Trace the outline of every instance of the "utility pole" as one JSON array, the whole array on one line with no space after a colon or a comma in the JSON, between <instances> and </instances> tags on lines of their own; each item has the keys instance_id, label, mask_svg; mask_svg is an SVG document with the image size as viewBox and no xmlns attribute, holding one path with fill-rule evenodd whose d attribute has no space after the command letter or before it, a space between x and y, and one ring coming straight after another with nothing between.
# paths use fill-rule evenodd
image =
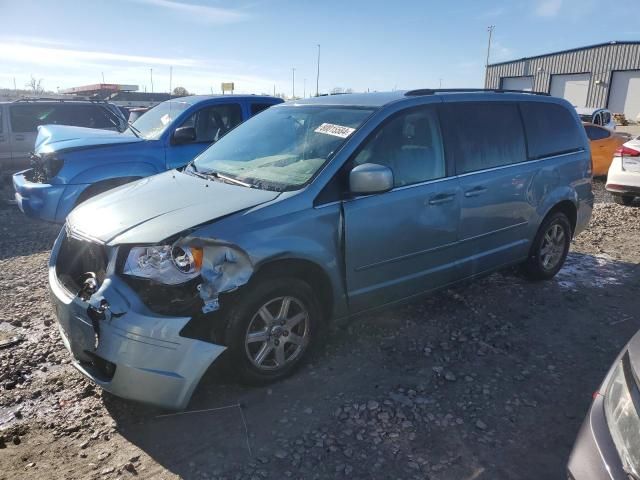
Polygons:
<instances>
[{"instance_id":1,"label":"utility pole","mask_svg":"<svg viewBox=\"0 0 640 480\"><path fill-rule=\"evenodd\" d=\"M489 32L488 39L488 45L486 59L486 66L488 66L489 65L490 53L492 39L492 35L496 25L492 25L487 28L488 34Z\"/></svg>"},{"instance_id":2,"label":"utility pole","mask_svg":"<svg viewBox=\"0 0 640 480\"><path fill-rule=\"evenodd\" d=\"M104 72L100 72L102 73L102 81L103 85L105 82L106 84L104 76Z\"/></svg>"},{"instance_id":3,"label":"utility pole","mask_svg":"<svg viewBox=\"0 0 640 480\"><path fill-rule=\"evenodd\" d=\"M14 87L14 91L17 96L17 88L15 76L13 78Z\"/></svg>"},{"instance_id":4,"label":"utility pole","mask_svg":"<svg viewBox=\"0 0 640 480\"><path fill-rule=\"evenodd\" d=\"M169 94L171 98L172 92L172 66L170 66L169 73Z\"/></svg>"},{"instance_id":5,"label":"utility pole","mask_svg":"<svg viewBox=\"0 0 640 480\"><path fill-rule=\"evenodd\" d=\"M274 83L273 88L273 95L275 98L276 94L276 86Z\"/></svg>"},{"instance_id":6,"label":"utility pole","mask_svg":"<svg viewBox=\"0 0 640 480\"><path fill-rule=\"evenodd\" d=\"M153 82L153 70L154 69L150 68L150 73L151 89L151 93L155 92L154 91Z\"/></svg>"},{"instance_id":7,"label":"utility pole","mask_svg":"<svg viewBox=\"0 0 640 480\"><path fill-rule=\"evenodd\" d=\"M316 97L320 96L319 95L319 85L320 65L320 44L317 44L318 49L317 60L317 68L316 87Z\"/></svg>"},{"instance_id":8,"label":"utility pole","mask_svg":"<svg viewBox=\"0 0 640 480\"><path fill-rule=\"evenodd\" d=\"M439 79L439 88L442 88L442 80L444 79L440 78Z\"/></svg>"},{"instance_id":9,"label":"utility pole","mask_svg":"<svg viewBox=\"0 0 640 480\"><path fill-rule=\"evenodd\" d=\"M306 98L306 78L304 78L303 83L303 98Z\"/></svg>"},{"instance_id":10,"label":"utility pole","mask_svg":"<svg viewBox=\"0 0 640 480\"><path fill-rule=\"evenodd\" d=\"M292 99L295 99L295 68L292 68Z\"/></svg>"}]
</instances>

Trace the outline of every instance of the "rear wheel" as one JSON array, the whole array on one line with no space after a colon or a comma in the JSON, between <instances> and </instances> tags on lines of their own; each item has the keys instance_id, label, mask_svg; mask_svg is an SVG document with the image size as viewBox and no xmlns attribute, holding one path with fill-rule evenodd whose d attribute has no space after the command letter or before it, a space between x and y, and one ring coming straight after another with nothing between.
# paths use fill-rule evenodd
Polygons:
<instances>
[{"instance_id":1,"label":"rear wheel","mask_svg":"<svg viewBox=\"0 0 640 480\"><path fill-rule=\"evenodd\" d=\"M320 323L320 309L312 290L306 282L293 278L265 278L252 285L249 285L246 292L234 298L233 303L226 315L228 321L225 334L225 339L229 352L230 367L237 373L243 382L251 384L264 384L282 379L292 373L301 363L317 340Z\"/></svg>"},{"instance_id":2,"label":"rear wheel","mask_svg":"<svg viewBox=\"0 0 640 480\"><path fill-rule=\"evenodd\" d=\"M565 214L561 212L555 212L545 218L534 240L529 257L523 265L523 272L527 278L534 280L543 280L553 278L562 267L566 259L569 249L572 233L571 226L569 220Z\"/></svg>"},{"instance_id":3,"label":"rear wheel","mask_svg":"<svg viewBox=\"0 0 640 480\"><path fill-rule=\"evenodd\" d=\"M634 200L634 196L624 195L614 195L613 198L615 203L622 205L627 206L632 204Z\"/></svg>"}]
</instances>

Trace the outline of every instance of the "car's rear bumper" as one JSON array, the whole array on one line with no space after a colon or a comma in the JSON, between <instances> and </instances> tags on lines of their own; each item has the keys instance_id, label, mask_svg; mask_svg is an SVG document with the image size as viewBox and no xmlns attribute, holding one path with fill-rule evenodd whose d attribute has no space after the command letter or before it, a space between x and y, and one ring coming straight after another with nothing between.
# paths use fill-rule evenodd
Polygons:
<instances>
[{"instance_id":1,"label":"car's rear bumper","mask_svg":"<svg viewBox=\"0 0 640 480\"><path fill-rule=\"evenodd\" d=\"M614 194L623 195L629 195L640 196L640 161L637 170L635 168L625 167L623 170L622 163L622 159L619 157L615 157L612 163L607 176L606 190Z\"/></svg>"},{"instance_id":2,"label":"car's rear bumper","mask_svg":"<svg viewBox=\"0 0 640 480\"><path fill-rule=\"evenodd\" d=\"M72 355L73 365L84 375L109 392L121 397L171 409L184 409L202 376L216 358L224 351L226 347L203 341L182 337L179 332L191 318L161 316L149 311L125 282L115 276L109 276L96 294L105 300L109 306L102 319L90 318L90 303L68 291L58 278L56 272L56 260L62 238L65 234L63 229L54 247L49 265L49 284L51 296L57 313L59 329L65 346Z\"/></svg>"}]
</instances>

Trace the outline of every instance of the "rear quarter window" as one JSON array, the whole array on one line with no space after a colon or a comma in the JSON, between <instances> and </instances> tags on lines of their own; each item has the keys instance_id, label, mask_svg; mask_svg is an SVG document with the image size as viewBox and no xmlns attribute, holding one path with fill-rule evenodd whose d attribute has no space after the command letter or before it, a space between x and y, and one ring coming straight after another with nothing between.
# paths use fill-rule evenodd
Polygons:
<instances>
[{"instance_id":1,"label":"rear quarter window","mask_svg":"<svg viewBox=\"0 0 640 480\"><path fill-rule=\"evenodd\" d=\"M583 136L580 130L581 126L576 121L572 113L561 105L543 102L523 102L520 107L522 112L523 119L528 142L529 158L536 159L577 151L583 147Z\"/></svg>"}]
</instances>

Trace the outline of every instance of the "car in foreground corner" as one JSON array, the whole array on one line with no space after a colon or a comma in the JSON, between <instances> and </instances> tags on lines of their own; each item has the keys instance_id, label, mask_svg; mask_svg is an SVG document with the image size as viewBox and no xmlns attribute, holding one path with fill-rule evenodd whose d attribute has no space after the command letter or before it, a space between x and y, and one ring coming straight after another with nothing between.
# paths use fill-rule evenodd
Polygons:
<instances>
[{"instance_id":1,"label":"car in foreground corner","mask_svg":"<svg viewBox=\"0 0 640 480\"><path fill-rule=\"evenodd\" d=\"M329 320L364 313L512 265L520 265L528 279L550 279L563 267L572 237L586 228L592 214L591 162L587 136L572 106L563 99L524 93L425 90L328 96L273 106L233 130L183 169L175 169L122 186L88 200L72 211L52 250L49 266L49 283L61 333L75 365L82 373L115 395L168 408L184 408L203 374L224 350L237 378L253 385L284 379L305 359Z\"/></svg>"},{"instance_id":2,"label":"car in foreground corner","mask_svg":"<svg viewBox=\"0 0 640 480\"><path fill-rule=\"evenodd\" d=\"M594 393L592 404L579 432L568 463L568 480L640 480L640 382L640 333L637 333L624 348L615 361L599 389Z\"/></svg>"},{"instance_id":3,"label":"car in foreground corner","mask_svg":"<svg viewBox=\"0 0 640 480\"><path fill-rule=\"evenodd\" d=\"M640 197L640 135L632 140L623 144L616 152L608 172L606 190L612 194L615 202L622 205L631 205L636 197Z\"/></svg>"},{"instance_id":4,"label":"car in foreground corner","mask_svg":"<svg viewBox=\"0 0 640 480\"><path fill-rule=\"evenodd\" d=\"M141 116L122 133L59 125L40 125L31 160L32 168L13 174L13 183L17 205L27 216L61 224L73 208L92 197L113 188L150 175L183 166L239 124L258 112L284 101L277 97L248 95L183 96L162 102Z\"/></svg>"}]
</instances>

